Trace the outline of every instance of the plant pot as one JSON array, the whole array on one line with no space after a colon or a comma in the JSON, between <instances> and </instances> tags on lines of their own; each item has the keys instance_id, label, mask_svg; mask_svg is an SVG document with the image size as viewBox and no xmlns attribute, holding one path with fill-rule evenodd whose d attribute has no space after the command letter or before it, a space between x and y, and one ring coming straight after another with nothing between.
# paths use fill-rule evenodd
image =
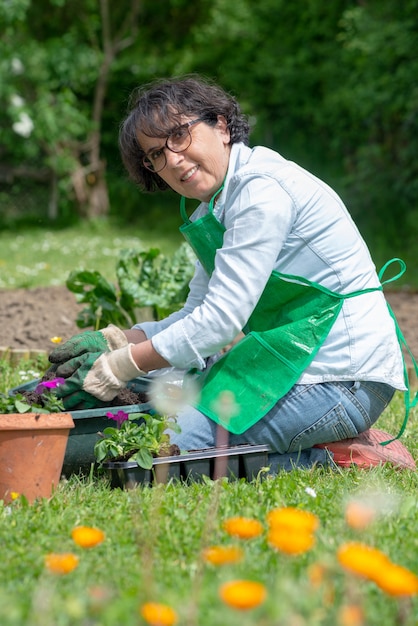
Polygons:
<instances>
[{"instance_id":1,"label":"plant pot","mask_svg":"<svg viewBox=\"0 0 418 626\"><path fill-rule=\"evenodd\" d=\"M143 403L124 406L111 406L91 409L70 411L75 427L70 433L65 454L62 472L65 476L82 473L88 473L95 462L94 447L99 438L99 432L113 424L106 415L107 412L117 413L120 409L127 413L148 413L151 407L149 403ZM148 386L148 379L139 377L127 385L136 393L145 392ZM37 379L24 384L11 390L11 394L20 393L24 391L33 391L41 380Z\"/></svg>"},{"instance_id":2,"label":"plant pot","mask_svg":"<svg viewBox=\"0 0 418 626\"><path fill-rule=\"evenodd\" d=\"M247 445L204 449L174 456L154 458L152 470L145 470L132 461L124 462L116 461L103 463L103 468L107 470L112 488L132 489L140 485L145 486L150 486L155 483L166 482L172 478L190 482L200 482L205 477L216 479L226 475L230 479L245 478L249 480L256 478L262 467L266 466L268 462L268 445Z\"/></svg>"},{"instance_id":3,"label":"plant pot","mask_svg":"<svg viewBox=\"0 0 418 626\"><path fill-rule=\"evenodd\" d=\"M70 413L56 413L50 414L27 413L23 414L0 414L0 497L6 504L12 500L12 493L24 495L31 504L36 498L49 498L60 479L70 429L74 428L74 423Z\"/></svg>"}]
</instances>

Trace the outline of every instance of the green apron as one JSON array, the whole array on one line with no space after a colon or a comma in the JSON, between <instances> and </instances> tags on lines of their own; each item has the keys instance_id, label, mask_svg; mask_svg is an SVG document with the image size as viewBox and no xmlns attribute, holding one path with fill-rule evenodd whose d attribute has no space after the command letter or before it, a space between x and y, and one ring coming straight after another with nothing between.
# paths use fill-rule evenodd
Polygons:
<instances>
[{"instance_id":1,"label":"green apron","mask_svg":"<svg viewBox=\"0 0 418 626\"><path fill-rule=\"evenodd\" d=\"M243 332L245 337L213 365L206 374L202 373L202 386L200 400L196 406L200 411L233 434L240 434L260 420L294 385L311 362L328 335L342 307L344 299L375 291L382 291L382 286L344 294L335 293L320 285L298 276L284 274L273 271L259 300ZM211 200L207 214L193 222L188 218L185 207L185 198L181 197L180 210L184 223L179 230L191 246L208 275L214 270L216 250L222 247L225 228L213 214L214 199L222 187ZM223 415L218 409L220 394L226 391L232 392L237 408L234 414Z\"/></svg>"}]
</instances>

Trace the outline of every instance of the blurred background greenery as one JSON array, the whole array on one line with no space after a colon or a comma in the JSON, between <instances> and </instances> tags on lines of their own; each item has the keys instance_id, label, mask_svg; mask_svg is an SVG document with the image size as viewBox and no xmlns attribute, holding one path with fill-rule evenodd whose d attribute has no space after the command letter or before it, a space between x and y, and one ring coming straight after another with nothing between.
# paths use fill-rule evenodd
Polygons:
<instances>
[{"instance_id":1,"label":"blurred background greenery","mask_svg":"<svg viewBox=\"0 0 418 626\"><path fill-rule=\"evenodd\" d=\"M399 283L418 286L416 251L418 221L418 0L332 0L293 0L200 0L196 3L178 0L10 0L0 3L0 275L6 288L11 266L19 266L24 247L39 243L40 278L45 255L41 248L61 233L67 245L86 234L74 252L74 263L83 259L90 269L96 266L85 258L94 247L89 241L101 232L110 246L137 237L141 246L159 245L169 254L180 242L177 196L170 192L152 195L141 193L128 181L119 157L117 142L118 128L133 88L154 78L197 72L214 79L239 99L252 124L251 145L262 144L272 147L328 182L342 197L368 243L378 268L390 257L401 256L408 264L408 273ZM12 252L20 236L23 249Z\"/></svg>"}]
</instances>

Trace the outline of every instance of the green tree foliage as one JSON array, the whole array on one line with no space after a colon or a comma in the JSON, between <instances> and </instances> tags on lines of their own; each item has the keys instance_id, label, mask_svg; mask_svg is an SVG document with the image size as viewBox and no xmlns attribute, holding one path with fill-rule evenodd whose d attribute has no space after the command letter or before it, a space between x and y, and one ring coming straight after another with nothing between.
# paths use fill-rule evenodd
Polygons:
<instances>
[{"instance_id":1,"label":"green tree foliage","mask_svg":"<svg viewBox=\"0 0 418 626\"><path fill-rule=\"evenodd\" d=\"M194 60L194 67L216 77L240 99L253 122L252 143L262 143L271 146L324 178L342 194L361 229L377 248L410 244L416 240L418 191L417 174L417 56L418 0L410 0L401 4L392 0L371 0L362 3L344 0L325 3L320 0L289 2L282 0L264 0L258 4L247 0L231 3L226 0L213 0L209 20L195 29L194 35L197 51Z\"/></svg>"},{"instance_id":2,"label":"green tree foliage","mask_svg":"<svg viewBox=\"0 0 418 626\"><path fill-rule=\"evenodd\" d=\"M418 0L369 0L363 3L356 0L297 0L290 2L283 0L202 0L197 4L180 0L47 0L10 0L0 5L0 23L4 34L0 41L0 120L3 128L0 152L0 182L12 182L15 175L31 173L61 189L61 196L83 208L83 201L107 211L104 184L109 181L114 210L127 217L138 211L138 192L126 183L117 148L117 129L133 87L152 78L197 71L212 77L237 96L253 123L252 142L271 146L325 179L342 194L362 231L378 246L399 245L416 240L418 203L417 110L417 48ZM26 138L21 132L26 119ZM91 187L98 192L92 199Z\"/></svg>"}]
</instances>

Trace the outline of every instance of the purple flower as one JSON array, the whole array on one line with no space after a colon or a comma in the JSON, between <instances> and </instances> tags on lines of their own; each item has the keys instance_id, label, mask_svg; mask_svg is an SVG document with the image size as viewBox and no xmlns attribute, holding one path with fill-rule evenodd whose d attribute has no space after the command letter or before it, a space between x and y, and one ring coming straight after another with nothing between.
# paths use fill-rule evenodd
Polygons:
<instances>
[{"instance_id":1,"label":"purple flower","mask_svg":"<svg viewBox=\"0 0 418 626\"><path fill-rule=\"evenodd\" d=\"M128 415L125 411L120 410L116 413L107 412L106 415L109 419L112 419L117 422L118 427L119 429L124 421L128 420Z\"/></svg>"},{"instance_id":2,"label":"purple flower","mask_svg":"<svg viewBox=\"0 0 418 626\"><path fill-rule=\"evenodd\" d=\"M49 381L45 381L38 384L35 390L36 393L40 394L44 393L47 389L52 389L56 388L65 383L65 379L60 377L55 378Z\"/></svg>"}]
</instances>

